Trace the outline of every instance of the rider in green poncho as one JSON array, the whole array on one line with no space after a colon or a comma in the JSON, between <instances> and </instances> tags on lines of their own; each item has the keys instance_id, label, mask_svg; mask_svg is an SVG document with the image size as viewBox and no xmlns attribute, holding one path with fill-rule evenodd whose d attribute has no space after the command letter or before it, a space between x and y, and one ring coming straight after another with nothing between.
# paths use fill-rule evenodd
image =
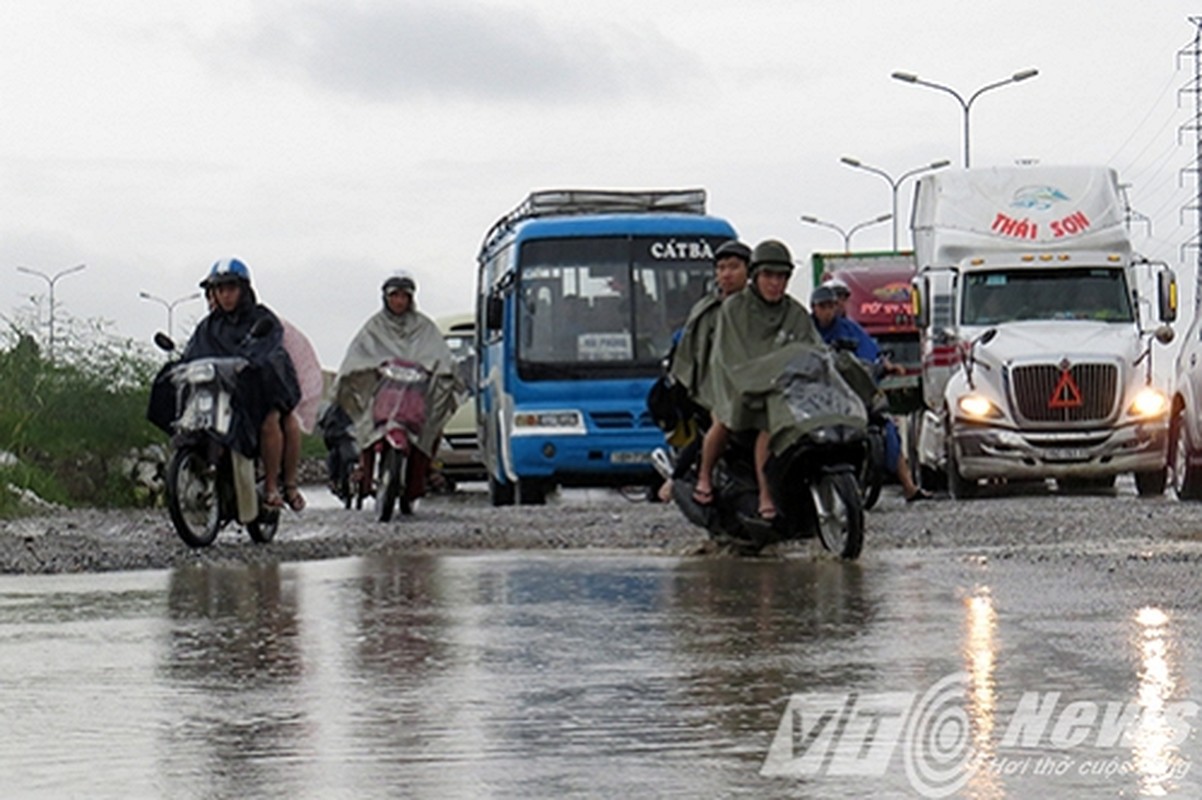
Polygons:
<instances>
[{"instance_id":1,"label":"rider in green poncho","mask_svg":"<svg viewBox=\"0 0 1202 800\"><path fill-rule=\"evenodd\" d=\"M754 456L759 495L759 514L765 520L775 518L776 508L764 476L764 468L769 455L768 412L762 389L749 386L738 368L791 343L799 342L821 347L822 343L814 327L808 310L785 292L794 267L790 251L781 241L766 240L755 246L751 260L751 281L747 288L722 303L716 324L710 364L714 422L705 436L694 501L703 506L713 502L712 476L715 464L725 449L731 431L757 431Z\"/></svg>"}]
</instances>

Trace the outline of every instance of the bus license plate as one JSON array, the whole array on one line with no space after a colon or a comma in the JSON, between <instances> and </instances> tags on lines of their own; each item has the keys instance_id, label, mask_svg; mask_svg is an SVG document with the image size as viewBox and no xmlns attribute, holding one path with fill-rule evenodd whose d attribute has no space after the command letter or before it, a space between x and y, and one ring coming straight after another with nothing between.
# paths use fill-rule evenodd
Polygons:
<instances>
[{"instance_id":1,"label":"bus license plate","mask_svg":"<svg viewBox=\"0 0 1202 800\"><path fill-rule=\"evenodd\" d=\"M638 451L616 451L611 454L610 459L611 463L618 464L651 464L651 456L650 452Z\"/></svg>"}]
</instances>

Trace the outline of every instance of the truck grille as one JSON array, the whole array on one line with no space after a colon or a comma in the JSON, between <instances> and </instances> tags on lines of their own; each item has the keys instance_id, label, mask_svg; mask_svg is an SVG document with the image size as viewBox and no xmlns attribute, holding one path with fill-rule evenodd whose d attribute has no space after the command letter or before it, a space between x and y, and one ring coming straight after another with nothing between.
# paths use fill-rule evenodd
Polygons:
<instances>
[{"instance_id":1,"label":"truck grille","mask_svg":"<svg viewBox=\"0 0 1202 800\"><path fill-rule=\"evenodd\" d=\"M1069 367L1069 374L1079 393L1079 403L1056 407L1051 401L1056 394L1064 399L1072 394L1071 389L1061 386L1062 368L1054 364L1017 366L1012 369L1013 392L1018 414L1027 421L1069 423L1103 421L1111 416L1116 402L1117 382L1117 368L1114 364L1074 364Z\"/></svg>"}]
</instances>

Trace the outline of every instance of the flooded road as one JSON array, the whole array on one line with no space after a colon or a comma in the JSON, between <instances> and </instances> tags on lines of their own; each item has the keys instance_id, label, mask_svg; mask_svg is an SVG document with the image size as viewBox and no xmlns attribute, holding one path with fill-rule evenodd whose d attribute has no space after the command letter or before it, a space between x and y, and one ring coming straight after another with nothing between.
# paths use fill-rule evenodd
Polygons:
<instances>
[{"instance_id":1,"label":"flooded road","mask_svg":"<svg viewBox=\"0 0 1202 800\"><path fill-rule=\"evenodd\" d=\"M846 564L818 556L766 559L563 553L401 554L293 564L201 565L154 572L0 578L0 677L5 723L0 729L0 763L6 797L508 797L512 796L863 797L1200 796L1202 784L1191 763L1199 758L1197 594L1187 568L1159 562L1126 578L1081 564L1068 574L1060 562L897 551Z\"/></svg>"}]
</instances>

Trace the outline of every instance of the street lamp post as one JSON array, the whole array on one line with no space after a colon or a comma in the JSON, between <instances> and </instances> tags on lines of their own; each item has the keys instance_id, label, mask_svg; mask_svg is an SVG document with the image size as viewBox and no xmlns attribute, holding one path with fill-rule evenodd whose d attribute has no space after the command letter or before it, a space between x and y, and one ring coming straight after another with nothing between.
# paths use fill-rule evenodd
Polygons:
<instances>
[{"instance_id":1,"label":"street lamp post","mask_svg":"<svg viewBox=\"0 0 1202 800\"><path fill-rule=\"evenodd\" d=\"M863 228L890 220L893 214L884 214L874 218L858 223L847 230L838 225L810 215L802 215L799 219L803 222L818 226L825 227L835 230L844 238L844 252L851 252L850 241L853 234Z\"/></svg>"},{"instance_id":2,"label":"street lamp post","mask_svg":"<svg viewBox=\"0 0 1202 800\"><path fill-rule=\"evenodd\" d=\"M42 278L48 285L49 326L48 341L48 356L53 361L54 353L55 323L55 285L59 279L67 275L81 271L85 268L87 264L80 264L61 271L52 276L46 274L40 271L21 266L16 267L17 271Z\"/></svg>"},{"instance_id":3,"label":"street lamp post","mask_svg":"<svg viewBox=\"0 0 1202 800\"><path fill-rule=\"evenodd\" d=\"M915 168L903 173L896 180L888 173L882 169L866 164L852 157L845 156L840 159L845 164L875 174L885 179L891 187L892 199L892 248L894 252L898 252L898 194L901 184L908 178L921 173L940 169L949 165L951 161L945 160L936 161L927 165Z\"/></svg>"},{"instance_id":4,"label":"street lamp post","mask_svg":"<svg viewBox=\"0 0 1202 800\"><path fill-rule=\"evenodd\" d=\"M167 311L167 333L169 337L173 338L173 316L174 308L179 304L200 298L202 295L198 292L193 293L168 301L162 298L144 291L140 291L139 296L143 299L155 302L165 307Z\"/></svg>"},{"instance_id":5,"label":"street lamp post","mask_svg":"<svg viewBox=\"0 0 1202 800\"><path fill-rule=\"evenodd\" d=\"M1031 68L1017 72L1005 79L988 84L978 89L966 99L952 88L945 85L924 80L911 73L901 72L893 72L891 77L900 81L924 86L946 92L956 98L963 110L964 164L965 169L970 166L969 114L972 103L982 94L990 90L1038 76L1038 69Z\"/></svg>"}]
</instances>

